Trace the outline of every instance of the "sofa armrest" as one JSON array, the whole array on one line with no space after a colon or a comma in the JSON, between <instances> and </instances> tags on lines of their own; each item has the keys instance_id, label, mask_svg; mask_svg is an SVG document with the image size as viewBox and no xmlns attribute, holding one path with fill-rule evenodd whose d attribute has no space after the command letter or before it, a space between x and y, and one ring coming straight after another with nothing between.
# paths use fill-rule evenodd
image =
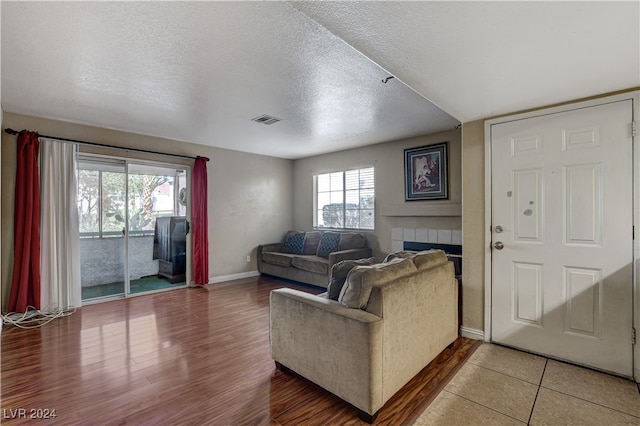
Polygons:
<instances>
[{"instance_id":1,"label":"sofa armrest","mask_svg":"<svg viewBox=\"0 0 640 426\"><path fill-rule=\"evenodd\" d=\"M366 247L359 249L351 249L333 252L329 254L328 260L329 262L329 271L333 265L341 261L346 260L359 259L371 257L372 253L371 248Z\"/></svg>"},{"instance_id":2,"label":"sofa armrest","mask_svg":"<svg viewBox=\"0 0 640 426\"><path fill-rule=\"evenodd\" d=\"M289 288L280 288L271 292L270 296L271 320L273 316L274 303L278 303L283 299L287 299L308 305L313 309L317 309L326 312L326 315L338 315L348 319L366 324L381 321L382 318L374 314L358 309L349 308L332 300L298 290Z\"/></svg>"},{"instance_id":3,"label":"sofa armrest","mask_svg":"<svg viewBox=\"0 0 640 426\"><path fill-rule=\"evenodd\" d=\"M257 246L257 263L258 271L261 272L263 271L263 252L281 252L284 244L282 242L278 243L271 243Z\"/></svg>"},{"instance_id":4,"label":"sofa armrest","mask_svg":"<svg viewBox=\"0 0 640 426\"><path fill-rule=\"evenodd\" d=\"M258 245L257 252L260 256L263 252L281 252L283 247L283 242L278 242L280 243L271 243L262 245Z\"/></svg>"},{"instance_id":5,"label":"sofa armrest","mask_svg":"<svg viewBox=\"0 0 640 426\"><path fill-rule=\"evenodd\" d=\"M375 413L382 405L382 343L383 323L381 317L362 310L348 308L334 301L291 289L278 289L270 293L270 334L271 356L276 361L329 391L369 414Z\"/></svg>"}]
</instances>

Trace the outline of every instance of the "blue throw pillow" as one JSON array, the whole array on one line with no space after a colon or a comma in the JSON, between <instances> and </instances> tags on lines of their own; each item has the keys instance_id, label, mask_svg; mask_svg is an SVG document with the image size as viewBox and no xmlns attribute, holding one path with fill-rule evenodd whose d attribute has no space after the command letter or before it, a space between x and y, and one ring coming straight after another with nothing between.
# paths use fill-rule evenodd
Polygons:
<instances>
[{"instance_id":1,"label":"blue throw pillow","mask_svg":"<svg viewBox=\"0 0 640 426\"><path fill-rule=\"evenodd\" d=\"M328 258L329 254L338 250L340 239L340 233L332 232L324 232L323 234L317 250L317 256L322 257Z\"/></svg>"},{"instance_id":2,"label":"blue throw pillow","mask_svg":"<svg viewBox=\"0 0 640 426\"><path fill-rule=\"evenodd\" d=\"M304 247L305 243L305 234L301 232L290 232L286 235L283 247L283 252L293 254L303 254Z\"/></svg>"}]
</instances>

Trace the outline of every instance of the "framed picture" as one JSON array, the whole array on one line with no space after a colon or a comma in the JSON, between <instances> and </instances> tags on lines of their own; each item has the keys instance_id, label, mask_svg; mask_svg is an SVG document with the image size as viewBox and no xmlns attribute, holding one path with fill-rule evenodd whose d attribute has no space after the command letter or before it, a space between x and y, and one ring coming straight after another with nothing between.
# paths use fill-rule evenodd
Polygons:
<instances>
[{"instance_id":1,"label":"framed picture","mask_svg":"<svg viewBox=\"0 0 640 426\"><path fill-rule=\"evenodd\" d=\"M448 199L448 142L444 142L436 144L417 148L404 149L405 164L405 201Z\"/></svg>"}]
</instances>

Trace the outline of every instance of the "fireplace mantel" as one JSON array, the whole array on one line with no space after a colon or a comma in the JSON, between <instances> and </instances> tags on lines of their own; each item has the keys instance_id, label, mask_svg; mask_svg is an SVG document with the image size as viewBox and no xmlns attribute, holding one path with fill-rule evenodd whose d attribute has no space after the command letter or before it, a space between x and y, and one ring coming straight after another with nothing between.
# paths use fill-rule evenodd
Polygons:
<instances>
[{"instance_id":1,"label":"fireplace mantel","mask_svg":"<svg viewBox=\"0 0 640 426\"><path fill-rule=\"evenodd\" d=\"M462 204L446 203L434 204L427 202L418 202L416 203L392 204L381 206L381 215L388 217L462 217Z\"/></svg>"}]
</instances>

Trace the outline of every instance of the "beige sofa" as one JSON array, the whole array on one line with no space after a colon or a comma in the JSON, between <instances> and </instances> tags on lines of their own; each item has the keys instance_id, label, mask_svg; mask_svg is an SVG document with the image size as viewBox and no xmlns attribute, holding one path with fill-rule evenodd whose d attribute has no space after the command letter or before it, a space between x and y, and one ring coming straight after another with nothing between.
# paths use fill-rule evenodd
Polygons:
<instances>
[{"instance_id":1,"label":"beige sofa","mask_svg":"<svg viewBox=\"0 0 640 426\"><path fill-rule=\"evenodd\" d=\"M366 258L371 256L371 249L367 247L364 234L355 232L311 231L307 232L297 231L289 231L285 236L282 242L266 244L258 246L257 255L258 271L261 273L323 287L328 287L331 270L334 264L344 260Z\"/></svg>"},{"instance_id":2,"label":"beige sofa","mask_svg":"<svg viewBox=\"0 0 640 426\"><path fill-rule=\"evenodd\" d=\"M372 423L380 408L402 387L457 338L457 284L452 263L448 261L444 252L438 250L421 253L371 266L355 266L348 274L337 300L285 288L272 291L270 297L270 333L271 355L277 366L285 371L289 369L324 388L357 408L361 419Z\"/></svg>"}]
</instances>

